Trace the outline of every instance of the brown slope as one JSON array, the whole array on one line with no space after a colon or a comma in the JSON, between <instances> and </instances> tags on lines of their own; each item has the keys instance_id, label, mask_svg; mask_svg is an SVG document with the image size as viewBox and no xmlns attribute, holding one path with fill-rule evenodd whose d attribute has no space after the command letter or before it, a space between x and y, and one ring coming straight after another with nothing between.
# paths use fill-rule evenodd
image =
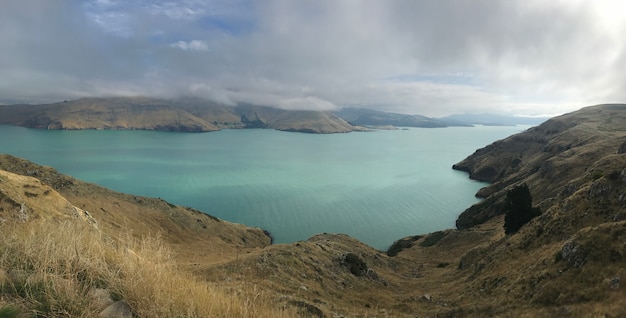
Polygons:
<instances>
[{"instance_id":1,"label":"brown slope","mask_svg":"<svg viewBox=\"0 0 626 318\"><path fill-rule=\"evenodd\" d=\"M236 112L242 116L242 120L248 121L248 126L252 128L270 128L283 131L324 134L331 133L342 133L356 131L364 131L365 129L361 127L351 125L341 118L330 112L298 110L285 110L269 107L245 104L236 107Z\"/></svg>"},{"instance_id":2,"label":"brown slope","mask_svg":"<svg viewBox=\"0 0 626 318\"><path fill-rule=\"evenodd\" d=\"M397 295L396 291L403 278L389 269L399 267L403 260L390 258L378 251L346 235L326 234L319 234L305 241L292 244L273 245L257 253L243 255L236 261L217 266L199 266L198 273L207 279L234 288L246 282L253 282L263 289L277 292L277 306L299 305L313 317L330 317L342 315L346 317L359 316L370 316L380 314L379 310L390 311ZM407 316L405 311L400 317Z\"/></svg>"},{"instance_id":3,"label":"brown slope","mask_svg":"<svg viewBox=\"0 0 626 318\"><path fill-rule=\"evenodd\" d=\"M342 133L356 131L363 131L363 127L354 126L330 112L298 110L285 110L276 108L246 104L235 107L236 112L241 115L242 120L247 128L270 128L283 131L322 134L335 133Z\"/></svg>"},{"instance_id":4,"label":"brown slope","mask_svg":"<svg viewBox=\"0 0 626 318\"><path fill-rule=\"evenodd\" d=\"M87 98L59 103L42 105L8 105L0 106L0 124L8 124L33 128L48 129L131 129L192 132L205 132L228 128L269 128L290 131L318 133L340 133L363 129L349 124L335 115L323 112L286 110L270 107L245 104L237 106L230 106L196 98L160 99L141 97L114 97L112 98Z\"/></svg>"},{"instance_id":5,"label":"brown slope","mask_svg":"<svg viewBox=\"0 0 626 318\"><path fill-rule=\"evenodd\" d=\"M84 98L78 100L46 105L26 105L4 106L0 107L0 112L3 118L2 123L34 128L53 129L130 129L176 131L215 131L217 127L181 109L174 107L166 101L147 98ZM15 114L5 116L6 112Z\"/></svg>"},{"instance_id":6,"label":"brown slope","mask_svg":"<svg viewBox=\"0 0 626 318\"><path fill-rule=\"evenodd\" d=\"M184 268L200 262L204 264L225 262L241 253L248 253L269 243L269 238L260 230L221 221L184 208L176 207L160 200L132 197L135 202L128 202L129 197L102 189L59 174L49 168L38 166L23 160L7 156L0 156L1 165L35 176L44 180L0 170L0 297L0 317L40 316L53 317L111 317L111 308L120 308L115 300L122 299L125 308L132 311L132 316L149 317L293 317L295 310L273 307L266 301L271 294L252 289L243 291L255 298L251 301L247 296L198 279ZM75 206L53 188L61 189L65 194L72 190L95 206L99 206L105 214L88 212ZM106 199L114 201L116 211L102 209ZM129 316L130 312L123 308L112 316ZM110 223L114 217L124 225Z\"/></svg>"},{"instance_id":7,"label":"brown slope","mask_svg":"<svg viewBox=\"0 0 626 318\"><path fill-rule=\"evenodd\" d=\"M394 244L396 256L418 264L423 276L414 280L409 278L398 290L420 281L419 288L429 291L431 298L439 302L420 300L432 306L413 308L412 313L443 317L597 317L620 317L626 315L626 289L620 283L624 276L626 265L626 150L626 105L598 105L558 117L528 131L494 143L480 150L454 167L470 172L473 178L494 182L478 193L487 199L467 210L457 223L461 229L405 238ZM504 235L500 204L508 188L526 182L543 213L521 228L517 234ZM442 299L448 306L441 306Z\"/></svg>"},{"instance_id":8,"label":"brown slope","mask_svg":"<svg viewBox=\"0 0 626 318\"><path fill-rule=\"evenodd\" d=\"M279 115L270 123L270 127L278 130L285 131L312 133L332 133L349 132L362 129L351 125L344 120L329 112L297 111L292 111Z\"/></svg>"},{"instance_id":9,"label":"brown slope","mask_svg":"<svg viewBox=\"0 0 626 318\"><path fill-rule=\"evenodd\" d=\"M39 219L45 220L66 218L71 217L78 217L88 220L93 221L89 214L74 206L56 191L50 187L44 184L38 179L31 177L15 174L0 169L0 222L26 222Z\"/></svg>"},{"instance_id":10,"label":"brown slope","mask_svg":"<svg viewBox=\"0 0 626 318\"><path fill-rule=\"evenodd\" d=\"M221 129L238 128L244 128L244 125L241 121L240 115L236 113L233 106L218 103L198 98L181 98L170 101L175 107L180 108L197 117Z\"/></svg>"},{"instance_id":11,"label":"brown slope","mask_svg":"<svg viewBox=\"0 0 626 318\"><path fill-rule=\"evenodd\" d=\"M128 231L138 236L159 234L168 244L176 247L175 251L180 255L180 259L185 262L196 262L201 261L207 263L220 262L236 255L238 250L250 250L270 245L271 238L262 230L224 221L192 209L173 205L163 200L119 193L93 184L84 182L61 174L52 168L37 165L22 159L7 155L0 155L0 170L40 179L40 189L52 189L73 205L89 213L98 223L98 227L106 233L113 236L119 236ZM12 202L16 209L23 204L27 203L26 199L46 200L47 195L36 193L31 199L25 193L18 197L12 196L8 203ZM29 186L22 191L34 193L35 188ZM51 209L37 209L47 214Z\"/></svg>"}]
</instances>

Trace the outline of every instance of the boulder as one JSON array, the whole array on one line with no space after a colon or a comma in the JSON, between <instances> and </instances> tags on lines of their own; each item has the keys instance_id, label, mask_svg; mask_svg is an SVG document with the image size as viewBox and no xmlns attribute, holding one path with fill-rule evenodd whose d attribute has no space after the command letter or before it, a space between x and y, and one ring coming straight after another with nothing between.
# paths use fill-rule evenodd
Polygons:
<instances>
[{"instance_id":1,"label":"boulder","mask_svg":"<svg viewBox=\"0 0 626 318\"><path fill-rule=\"evenodd\" d=\"M562 259L566 261L569 265L576 268L580 268L585 264L588 253L581 248L579 244L576 241L572 240L564 244L561 250L560 254Z\"/></svg>"}]
</instances>

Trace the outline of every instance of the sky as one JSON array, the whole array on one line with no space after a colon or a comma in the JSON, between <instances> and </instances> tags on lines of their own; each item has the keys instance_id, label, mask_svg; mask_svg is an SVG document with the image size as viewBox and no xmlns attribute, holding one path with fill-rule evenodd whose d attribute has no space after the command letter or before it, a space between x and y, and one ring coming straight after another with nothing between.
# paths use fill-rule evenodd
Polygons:
<instances>
[{"instance_id":1,"label":"sky","mask_svg":"<svg viewBox=\"0 0 626 318\"><path fill-rule=\"evenodd\" d=\"M516 1L480 0L221 0L6 0L0 2L0 104L47 103L84 97L141 96L172 98L193 96L233 105L243 102L292 109L332 110L347 106L437 117L457 113L494 113L531 116L560 114L594 104L626 101L626 2L619 0L520 0Z\"/></svg>"}]
</instances>

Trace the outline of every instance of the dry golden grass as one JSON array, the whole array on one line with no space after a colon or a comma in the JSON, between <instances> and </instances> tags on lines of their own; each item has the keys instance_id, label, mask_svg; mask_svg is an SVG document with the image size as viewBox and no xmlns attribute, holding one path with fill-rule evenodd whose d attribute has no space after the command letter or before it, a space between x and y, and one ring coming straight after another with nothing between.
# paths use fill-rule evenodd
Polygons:
<instances>
[{"instance_id":1,"label":"dry golden grass","mask_svg":"<svg viewBox=\"0 0 626 318\"><path fill-rule=\"evenodd\" d=\"M112 240L82 221L76 220L32 222L22 224L6 223L0 225L3 239L0 243L0 286L3 300L30 315L48 317L94 317L107 305L93 295L97 289L108 291L114 300L123 299L129 304L134 314L140 317L292 317L294 313L271 307L266 294L255 287L242 284L237 291L228 290L219 286L199 281L191 274L178 268L171 257L171 253L158 237L135 238L130 235L122 240Z\"/></svg>"}]
</instances>

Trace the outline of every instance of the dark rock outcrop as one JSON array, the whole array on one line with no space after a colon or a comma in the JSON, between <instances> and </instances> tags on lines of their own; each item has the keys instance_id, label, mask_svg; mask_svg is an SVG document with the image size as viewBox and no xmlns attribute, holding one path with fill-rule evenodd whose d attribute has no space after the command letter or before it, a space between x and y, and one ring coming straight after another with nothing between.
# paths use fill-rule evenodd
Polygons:
<instances>
[{"instance_id":1,"label":"dark rock outcrop","mask_svg":"<svg viewBox=\"0 0 626 318\"><path fill-rule=\"evenodd\" d=\"M417 240L421 239L424 236L418 235L416 236L412 236L400 239L394 242L387 251L386 254L389 256L395 256L403 250L409 248L413 246Z\"/></svg>"},{"instance_id":2,"label":"dark rock outcrop","mask_svg":"<svg viewBox=\"0 0 626 318\"><path fill-rule=\"evenodd\" d=\"M560 258L566 261L569 266L577 268L581 267L585 264L588 253L581 248L579 243L574 240L571 240L564 244L560 252Z\"/></svg>"}]
</instances>

